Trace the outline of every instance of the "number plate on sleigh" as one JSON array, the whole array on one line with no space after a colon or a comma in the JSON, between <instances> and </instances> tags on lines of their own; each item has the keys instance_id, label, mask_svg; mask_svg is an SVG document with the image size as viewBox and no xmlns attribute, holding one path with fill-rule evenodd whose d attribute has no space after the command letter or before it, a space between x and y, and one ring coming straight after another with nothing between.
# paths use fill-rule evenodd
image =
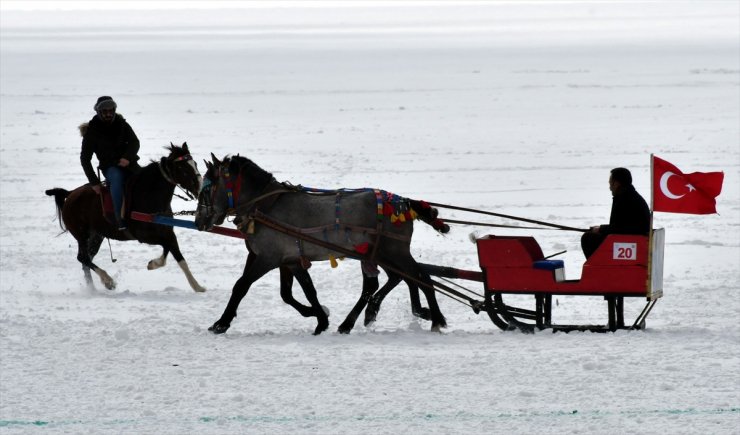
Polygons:
<instances>
[{"instance_id":1,"label":"number plate on sleigh","mask_svg":"<svg viewBox=\"0 0 740 435\"><path fill-rule=\"evenodd\" d=\"M613 260L637 260L637 243L613 243Z\"/></svg>"}]
</instances>

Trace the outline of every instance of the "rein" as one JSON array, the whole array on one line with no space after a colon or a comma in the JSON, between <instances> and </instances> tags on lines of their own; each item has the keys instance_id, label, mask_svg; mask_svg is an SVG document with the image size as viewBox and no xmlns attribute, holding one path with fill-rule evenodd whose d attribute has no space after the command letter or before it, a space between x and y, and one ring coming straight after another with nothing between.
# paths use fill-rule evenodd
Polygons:
<instances>
[{"instance_id":1,"label":"rein","mask_svg":"<svg viewBox=\"0 0 740 435\"><path fill-rule=\"evenodd\" d=\"M567 226L541 221L525 218L503 214L468 208L438 203L429 202L428 204L436 207L457 210L509 219L553 228L565 231L585 232L589 230ZM466 221L461 221L442 219L443 221L452 223L472 225L488 226L510 228L535 229L546 229L542 228L526 227L488 224Z\"/></svg>"},{"instance_id":2,"label":"rein","mask_svg":"<svg viewBox=\"0 0 740 435\"><path fill-rule=\"evenodd\" d=\"M228 200L228 209L227 213L237 215L241 212L247 212L257 203L267 198L285 193L290 193L300 191L300 186L296 187L285 183L278 183L273 176L271 180L263 190L265 191L274 186L282 186L284 188L268 191L246 202L237 205L242 187L242 179L241 174L243 167L242 165L233 178L228 167L224 168L223 172L219 171L219 175L225 179L225 188Z\"/></svg>"}]
</instances>

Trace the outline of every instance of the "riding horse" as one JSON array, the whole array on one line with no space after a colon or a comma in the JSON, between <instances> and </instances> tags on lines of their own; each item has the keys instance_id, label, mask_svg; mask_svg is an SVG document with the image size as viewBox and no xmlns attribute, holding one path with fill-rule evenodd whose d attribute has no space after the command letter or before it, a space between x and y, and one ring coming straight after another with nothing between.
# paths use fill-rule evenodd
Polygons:
<instances>
[{"instance_id":1,"label":"riding horse","mask_svg":"<svg viewBox=\"0 0 740 435\"><path fill-rule=\"evenodd\" d=\"M241 231L245 233L249 255L242 275L233 286L231 297L221 317L208 330L218 334L226 332L237 312L238 305L254 282L274 268L287 269L300 283L318 321L314 334L319 334L328 327L328 317L319 304L315 288L307 271L310 261L326 261L338 253L361 259L368 265L379 265L396 276L419 281L428 302L433 332L446 326L446 320L440 311L428 276L424 275L409 251L414 218L419 217L439 231L444 231L431 215L429 206L422 202L399 197L384 191L371 189L341 190L329 195L311 193L286 183L278 183L272 175L244 156L226 157L220 162L212 153L212 162L206 162L207 169L200 194L195 219L196 226L203 232L221 224L229 213L236 213ZM353 324L358 312L365 306L375 290L372 286L363 286L363 293L355 306Z\"/></svg>"},{"instance_id":2,"label":"riding horse","mask_svg":"<svg viewBox=\"0 0 740 435\"><path fill-rule=\"evenodd\" d=\"M59 188L47 190L45 194L55 197L59 222L62 230L70 232L78 243L78 259L82 265L87 285L93 286L91 270L97 274L107 289L112 290L117 286L109 274L92 261L105 238L124 241L133 240L148 244L162 246L163 252L161 256L149 262L147 268L153 270L165 265L167 255L171 252L195 292L206 291L194 278L180 250L174 231L172 227L131 220L127 230L118 230L116 225L105 218L100 195L94 191L92 185L84 185L71 191ZM172 213L170 205L176 186L181 186L193 199L198 195L202 179L195 162L191 157L187 144L183 143L181 147L172 144L167 148L169 155L147 165L137 174L133 175L128 188L126 209L145 213Z\"/></svg>"}]
</instances>

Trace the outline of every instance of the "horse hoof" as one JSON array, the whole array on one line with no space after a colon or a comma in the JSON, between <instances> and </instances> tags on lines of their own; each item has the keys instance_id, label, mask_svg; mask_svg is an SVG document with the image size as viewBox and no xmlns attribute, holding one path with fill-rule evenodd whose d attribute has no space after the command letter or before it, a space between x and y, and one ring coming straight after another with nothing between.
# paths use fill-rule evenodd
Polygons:
<instances>
[{"instance_id":1,"label":"horse hoof","mask_svg":"<svg viewBox=\"0 0 740 435\"><path fill-rule=\"evenodd\" d=\"M440 325L433 325L431 328L431 332L440 333L442 333Z\"/></svg>"},{"instance_id":2,"label":"horse hoof","mask_svg":"<svg viewBox=\"0 0 740 435\"><path fill-rule=\"evenodd\" d=\"M330 312L329 308L323 305L321 305L321 307L326 316L328 317L330 316Z\"/></svg>"},{"instance_id":3,"label":"horse hoof","mask_svg":"<svg viewBox=\"0 0 740 435\"><path fill-rule=\"evenodd\" d=\"M338 333L347 335L350 334L352 327L349 327L341 324L337 331Z\"/></svg>"},{"instance_id":4,"label":"horse hoof","mask_svg":"<svg viewBox=\"0 0 740 435\"><path fill-rule=\"evenodd\" d=\"M155 270L164 266L165 262L160 259L153 259L148 262L147 266L147 270Z\"/></svg>"},{"instance_id":5,"label":"horse hoof","mask_svg":"<svg viewBox=\"0 0 740 435\"><path fill-rule=\"evenodd\" d=\"M373 316L370 318L366 317L363 324L364 324L365 327L368 327L372 325L376 321L376 317L374 316Z\"/></svg>"},{"instance_id":6,"label":"horse hoof","mask_svg":"<svg viewBox=\"0 0 740 435\"><path fill-rule=\"evenodd\" d=\"M370 325L375 322L377 317L378 311L378 310L379 309L368 306L365 311L364 326L366 327Z\"/></svg>"},{"instance_id":7,"label":"horse hoof","mask_svg":"<svg viewBox=\"0 0 740 435\"><path fill-rule=\"evenodd\" d=\"M314 335L319 335L328 328L328 323L324 324L319 324L316 328L313 334Z\"/></svg>"},{"instance_id":8,"label":"horse hoof","mask_svg":"<svg viewBox=\"0 0 740 435\"><path fill-rule=\"evenodd\" d=\"M218 323L214 323L211 327L208 328L208 330L215 334L222 334L226 332L229 328L230 325L222 325Z\"/></svg>"},{"instance_id":9,"label":"horse hoof","mask_svg":"<svg viewBox=\"0 0 740 435\"><path fill-rule=\"evenodd\" d=\"M420 318L424 320L431 320L431 313L429 309L429 308L424 307L419 310L412 313L414 316Z\"/></svg>"},{"instance_id":10,"label":"horse hoof","mask_svg":"<svg viewBox=\"0 0 740 435\"><path fill-rule=\"evenodd\" d=\"M206 292L206 288L202 287L199 286L199 287L192 288L195 292L200 293Z\"/></svg>"}]
</instances>

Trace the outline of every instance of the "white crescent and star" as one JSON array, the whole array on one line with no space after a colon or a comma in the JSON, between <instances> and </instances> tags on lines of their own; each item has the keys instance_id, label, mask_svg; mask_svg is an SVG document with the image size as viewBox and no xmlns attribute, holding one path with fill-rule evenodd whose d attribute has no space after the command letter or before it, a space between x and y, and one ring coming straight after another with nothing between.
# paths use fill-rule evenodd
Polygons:
<instances>
[{"instance_id":1,"label":"white crescent and star","mask_svg":"<svg viewBox=\"0 0 740 435\"><path fill-rule=\"evenodd\" d=\"M677 195L670 191L668 187L668 181L671 177L676 175L675 173L668 171L661 176L659 185L662 192L667 198L672 199L678 199L682 198L685 194ZM688 183L686 186L690 192L696 190L694 186Z\"/></svg>"}]
</instances>

